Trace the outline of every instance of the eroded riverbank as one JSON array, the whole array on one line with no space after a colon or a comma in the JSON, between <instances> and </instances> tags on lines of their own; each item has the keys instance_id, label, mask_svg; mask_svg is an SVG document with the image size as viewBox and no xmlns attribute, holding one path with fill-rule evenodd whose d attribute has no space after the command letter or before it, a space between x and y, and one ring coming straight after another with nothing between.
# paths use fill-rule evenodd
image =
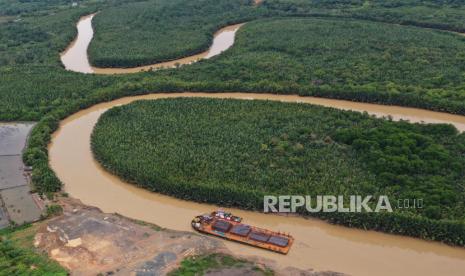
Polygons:
<instances>
[{"instance_id":1,"label":"eroded riverbank","mask_svg":"<svg viewBox=\"0 0 465 276\"><path fill-rule=\"evenodd\" d=\"M193 216L217 208L211 205L184 201L153 193L126 183L102 169L93 158L90 148L90 137L93 127L101 114L111 107L129 103L135 100L185 96L186 97L200 97L255 99L312 103L336 108L363 111L379 116L391 115L396 121L402 119L417 122L424 121L430 123L447 122L452 123L460 130L465 130L465 117L411 108L394 107L318 98L282 95L235 93L207 94L203 93L179 93L175 94L154 94L124 98L106 103L99 104L75 114L63 121L59 130L55 133L49 150L51 166L65 185L65 190L72 196L81 200L86 204L99 207L105 212L117 212L126 216L154 223L170 229L191 231L189 223ZM265 228L289 232L293 234L297 241L289 255L283 256L229 242L225 244L233 252L249 256L257 255L275 260L282 266L338 271L355 275L462 275L465 270L465 250L422 240L336 226L318 220L293 217L281 217L233 209L232 211L245 218L248 223Z\"/></svg>"},{"instance_id":2,"label":"eroded riverbank","mask_svg":"<svg viewBox=\"0 0 465 276\"><path fill-rule=\"evenodd\" d=\"M143 66L130 68L100 68L91 66L87 53L88 47L93 37L92 19L97 14L93 14L82 17L77 24L78 35L75 40L70 45L61 55L61 59L63 64L67 70L83 73L108 74L120 74L135 73L154 69L167 68L173 68L182 65L190 64L202 59L207 59L217 55L231 47L234 43L235 35L237 31L243 24L237 24L228 26L220 29L214 35L213 42L208 50L198 54L170 61Z\"/></svg>"}]
</instances>

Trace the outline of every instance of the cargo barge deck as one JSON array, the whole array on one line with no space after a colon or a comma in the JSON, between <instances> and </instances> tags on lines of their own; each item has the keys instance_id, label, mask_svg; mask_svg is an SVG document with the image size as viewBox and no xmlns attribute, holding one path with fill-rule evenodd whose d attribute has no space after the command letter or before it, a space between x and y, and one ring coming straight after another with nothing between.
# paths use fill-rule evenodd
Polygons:
<instances>
[{"instance_id":1,"label":"cargo barge deck","mask_svg":"<svg viewBox=\"0 0 465 276\"><path fill-rule=\"evenodd\" d=\"M259 228L242 223L242 218L233 215L222 211L218 211L203 215L197 216L192 220L192 227L199 232L223 238L229 240L264 249L283 254L287 254L292 246L294 239L291 235Z\"/></svg>"}]
</instances>

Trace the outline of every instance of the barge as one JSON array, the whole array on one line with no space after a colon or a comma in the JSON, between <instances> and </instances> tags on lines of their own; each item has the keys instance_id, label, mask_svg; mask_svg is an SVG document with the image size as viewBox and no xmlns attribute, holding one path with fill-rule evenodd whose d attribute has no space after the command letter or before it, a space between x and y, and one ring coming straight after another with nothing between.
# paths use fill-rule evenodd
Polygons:
<instances>
[{"instance_id":1,"label":"barge","mask_svg":"<svg viewBox=\"0 0 465 276\"><path fill-rule=\"evenodd\" d=\"M229 240L238 242L252 246L264 249L283 254L287 254L295 240L291 235L259 228L242 223L242 218L223 211L217 211L210 214L206 214L195 217L192 221L192 227L197 231L203 233L208 234Z\"/></svg>"}]
</instances>

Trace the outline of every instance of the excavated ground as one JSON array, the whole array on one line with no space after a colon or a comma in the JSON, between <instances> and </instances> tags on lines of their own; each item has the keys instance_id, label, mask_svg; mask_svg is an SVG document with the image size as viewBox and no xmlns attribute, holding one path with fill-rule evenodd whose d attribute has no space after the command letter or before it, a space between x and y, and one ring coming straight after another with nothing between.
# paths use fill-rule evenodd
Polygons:
<instances>
[{"instance_id":1,"label":"excavated ground","mask_svg":"<svg viewBox=\"0 0 465 276\"><path fill-rule=\"evenodd\" d=\"M72 275L95 275L99 273L106 275L164 275L178 266L183 258L190 256L214 253L233 254L224 247L223 241L191 232L185 232L163 229L157 226L132 220L116 214L105 214L97 208L84 205L78 200L65 197L58 199L63 208L63 214L48 220L41 224L35 237L34 245L40 250L47 252L50 257L58 262L70 271ZM276 264L268 260L258 258L250 261L259 266L271 268L278 275L343 275L335 272L316 272L309 270L304 271L293 268L278 269ZM252 266L247 267L220 269L209 271L206 275L257 275Z\"/></svg>"}]
</instances>

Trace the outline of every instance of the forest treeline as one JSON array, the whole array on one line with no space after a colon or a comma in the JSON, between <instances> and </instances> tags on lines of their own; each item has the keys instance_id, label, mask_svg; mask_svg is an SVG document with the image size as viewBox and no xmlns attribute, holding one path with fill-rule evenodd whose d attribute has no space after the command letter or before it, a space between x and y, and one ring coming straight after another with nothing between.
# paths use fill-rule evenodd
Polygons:
<instances>
[{"instance_id":1,"label":"forest treeline","mask_svg":"<svg viewBox=\"0 0 465 276\"><path fill-rule=\"evenodd\" d=\"M0 0L0 15L11 15L9 16L18 15L24 15L34 13L40 13L38 12L44 13L50 10L58 9L60 8L64 8L68 6L72 6L72 1L66 0L20 0L22 1L14 0ZM74 2L79 3L79 1L77 0Z\"/></svg>"},{"instance_id":2,"label":"forest treeline","mask_svg":"<svg viewBox=\"0 0 465 276\"><path fill-rule=\"evenodd\" d=\"M143 1L147 0L0 0L0 16L15 16L19 17L43 16L71 9L77 9L95 6L107 8L129 3Z\"/></svg>"},{"instance_id":3,"label":"forest treeline","mask_svg":"<svg viewBox=\"0 0 465 276\"><path fill-rule=\"evenodd\" d=\"M465 32L465 2L458 0L355 0L326 0L322 1L316 0L266 0L263 4L270 14L290 16L314 16L316 15L323 16L356 18L369 20L386 22L405 25L411 25L432 28L461 32Z\"/></svg>"},{"instance_id":4,"label":"forest treeline","mask_svg":"<svg viewBox=\"0 0 465 276\"><path fill-rule=\"evenodd\" d=\"M277 24L270 19L263 22L249 23L239 31L236 46L221 56L181 69L121 76L97 76L66 72L60 63L59 54L76 35L75 23L80 16L105 9L114 4L92 4L86 1L86 5L23 18L21 22L12 22L0 25L0 119L5 120L40 120L32 135L28 149L25 154L26 163L35 166L34 180L40 192L59 191L61 183L48 166L47 144L59 121L71 113L98 102L128 95L141 94L156 91L164 92L189 91L239 91L285 93L340 98L362 101L414 106L463 114L463 89L450 86L458 83L457 67L445 68L448 75L435 79L421 73L434 73L435 67L428 68L410 64L413 73L437 88L429 89L403 84L401 76L393 74L400 83L392 82L382 83L384 73L376 68L370 69L366 66L384 65L381 60L371 59L372 64L363 61L357 70L363 74L359 76L352 74L353 67L343 71L342 65L350 65L343 60L332 61L338 76L328 76L332 68L324 68L319 71L307 69L310 74L302 74L304 68L313 62L308 60L294 62L293 54L302 55L309 46L319 46L314 41L291 38L301 46L293 50L282 40L270 43L262 53L255 42L253 48L241 45L241 41L249 41L261 27L268 28L269 32L256 37L257 41L267 41L267 36L281 35L290 29L285 26L269 29ZM438 38L439 42L432 42L436 54L432 57L425 56L427 61L444 66L443 58L456 64L452 57L455 51L461 49L461 39L455 36L418 29L421 38L431 41L430 37ZM366 26L372 33L386 31L400 35L389 39L393 43L404 43L401 38L404 30L408 35L404 40L411 45L418 40L413 33L416 29L395 26L390 30L390 25L347 21L352 28L353 42L362 39L354 26ZM319 28L311 29L307 23L290 33L305 37L305 31L326 35L323 25L339 28L346 21L327 21L317 21ZM410 51L401 51L394 45L383 45L382 41L372 39L363 45L373 54L378 53L383 49L399 51L408 59L414 56ZM389 55L396 57L396 52L387 51L386 56L391 72L395 66ZM429 46L421 42L422 48L412 45L412 50L427 51ZM289 19L285 24L296 25L299 19ZM362 56L356 56L347 60L354 64ZM341 40L337 40L330 45L341 47ZM233 52L243 55L234 61ZM257 69L262 69L255 79L251 73L257 73ZM464 59L460 55L456 55L457 61ZM380 73L370 75L372 69ZM362 86L354 81L365 81ZM440 50L443 45L448 52ZM406 74L409 79L418 82Z\"/></svg>"},{"instance_id":5,"label":"forest treeline","mask_svg":"<svg viewBox=\"0 0 465 276\"><path fill-rule=\"evenodd\" d=\"M109 110L99 120L92 135L91 145L96 158L105 168L126 180L151 190L184 199L256 210L262 210L264 195L344 195L347 199L351 195L388 195L395 211L390 214L314 214L347 225L409 235L461 245L465 243L465 190L465 136L449 125L422 125L371 118L369 115L309 105L261 101L180 98L138 102ZM396 209L397 199L422 199L425 207L417 209ZM419 226L411 229L416 222Z\"/></svg>"},{"instance_id":6,"label":"forest treeline","mask_svg":"<svg viewBox=\"0 0 465 276\"><path fill-rule=\"evenodd\" d=\"M181 70L137 74L130 76L92 76L66 72L60 62L58 55L76 35L75 23L81 15L102 11L95 19L106 21L105 11L111 6L108 16L129 5L140 5L148 1L125 4L120 0L107 1L80 1L78 7L56 8L51 4L39 14L26 12L19 22L0 23L0 120L38 120L52 109L59 108L67 109L69 105L79 106L91 100L87 96L109 92L104 90L113 86L115 97L129 93L146 93L157 89L177 91L182 90L271 92L276 93L295 93L360 101L413 106L454 113L464 114L463 67L463 38L419 29L404 28L382 24L348 21L351 30L348 42L352 45L365 38L362 32L357 32L357 26L367 28L373 36L363 46L348 52L355 55L339 57L340 49L327 48L325 56L333 67L322 68L321 58L296 60L306 52L311 54L313 45L323 51L326 46L305 38L309 36L326 35L325 28L336 28L336 32L347 38L341 27L346 21L309 21L290 33L297 35L289 40L300 44L299 49L292 49L288 42L278 38L290 29L280 24L298 25L298 18L274 23L266 21L246 24L238 34L237 45L219 57ZM261 16L274 16L269 6L278 3L296 4L315 3L337 6L349 2L356 6L358 1L303 1L291 0L283 1L267 0L260 6L253 9L248 1L228 1L232 3L206 9L229 9L231 4L244 16L252 16L254 11ZM180 17L186 22L195 22L200 17L190 12ZM168 14L184 3L180 0L164 8ZM199 21L211 20L208 29L218 25L217 16L203 18ZM343 47L343 39L337 39L328 46ZM176 22L171 19L170 33L176 32ZM146 15L142 20L133 20L139 24L151 22ZM404 49L392 43L406 43L410 46ZM255 46L249 47L240 41L251 41ZM309 28L310 23L318 23L319 28ZM378 32L388 32L390 37L382 37ZM255 41L268 44L259 48ZM310 68L313 64L320 66L317 71ZM231 56L233 52L240 55L236 60ZM21 2L12 0L10 5L17 4ZM211 38L204 37L202 45ZM362 53L366 48L371 56ZM421 57L415 58L417 50ZM359 60L368 56L368 61ZM444 67L449 61L452 66ZM180 47L186 49L193 45ZM455 2L446 2L448 6ZM431 49L432 55L426 55ZM384 75L385 68L389 73ZM326 41L324 37L318 40Z\"/></svg>"},{"instance_id":7,"label":"forest treeline","mask_svg":"<svg viewBox=\"0 0 465 276\"><path fill-rule=\"evenodd\" d=\"M465 39L457 35L413 27L398 26L356 20L315 18L310 19L294 18L262 20L248 23L238 33L234 47L211 61L204 61L177 69L155 72L154 77L162 75L201 86L203 90L209 91L214 88L227 91L250 91L280 93L294 93L367 102L413 106L436 110L446 110L452 113L465 114Z\"/></svg>"},{"instance_id":8,"label":"forest treeline","mask_svg":"<svg viewBox=\"0 0 465 276\"><path fill-rule=\"evenodd\" d=\"M144 1L104 10L93 21L96 34L90 46L90 59L92 64L102 67L131 67L179 58L207 49L210 44L213 32L223 26L229 24L248 21L256 18L286 16L318 16L352 18L456 31L465 32L465 4L458 1L428 1L390 0L386 1L344 0L311 1L293 0L268 0L256 7L251 0L238 0L234 1L222 0L217 1L209 0L194 1L178 0L160 0L156 1Z\"/></svg>"},{"instance_id":9,"label":"forest treeline","mask_svg":"<svg viewBox=\"0 0 465 276\"><path fill-rule=\"evenodd\" d=\"M224 26L249 21L258 17L262 13L253 7L253 0L200 0L196 1L176 0L158 0L133 3L124 6L107 9L100 12L92 22L96 32L89 49L90 62L94 65L100 67L133 67L171 60L195 54L207 49L211 44L214 32Z\"/></svg>"}]
</instances>

